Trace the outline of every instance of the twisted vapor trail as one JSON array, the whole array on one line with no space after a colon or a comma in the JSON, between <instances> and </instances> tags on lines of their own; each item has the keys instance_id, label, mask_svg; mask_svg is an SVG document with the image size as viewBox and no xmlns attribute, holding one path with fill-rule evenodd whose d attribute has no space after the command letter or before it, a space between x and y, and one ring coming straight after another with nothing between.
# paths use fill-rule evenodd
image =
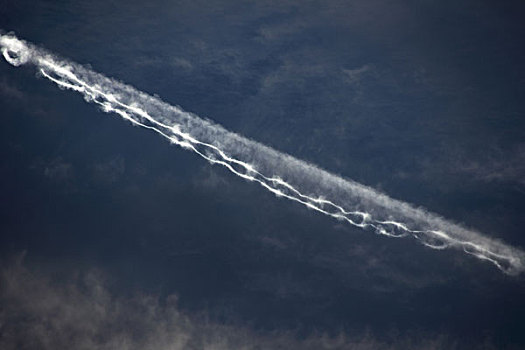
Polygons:
<instances>
[{"instance_id":1,"label":"twisted vapor trail","mask_svg":"<svg viewBox=\"0 0 525 350\"><path fill-rule=\"evenodd\" d=\"M132 87L106 77L80 65L58 58L44 50L17 38L14 34L0 34L0 49L5 60L14 66L32 63L37 69L39 74L62 88L80 93L86 101L99 105L104 112L117 114L134 125L153 131L174 144L193 152L211 163L221 165L237 176L256 183L277 196L299 203L315 211L357 227L390 237L412 237L431 249L457 248L480 259L491 262L503 272L514 276L525 270L525 253L521 250L444 219L435 214L394 199L363 185L335 175L266 146L226 130L220 126L137 90Z\"/></svg>"}]
</instances>

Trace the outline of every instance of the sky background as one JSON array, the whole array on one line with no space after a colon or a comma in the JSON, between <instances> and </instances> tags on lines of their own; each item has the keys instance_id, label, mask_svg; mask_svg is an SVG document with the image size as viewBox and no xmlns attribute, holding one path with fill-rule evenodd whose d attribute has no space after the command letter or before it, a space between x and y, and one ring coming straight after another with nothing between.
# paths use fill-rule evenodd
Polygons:
<instances>
[{"instance_id":1,"label":"sky background","mask_svg":"<svg viewBox=\"0 0 525 350\"><path fill-rule=\"evenodd\" d=\"M524 348L525 277L504 275L492 265L454 250L434 251L408 239L388 239L343 224L272 195L168 143L157 136L98 110L76 95L35 76L34 67L15 67L0 61L0 261L0 347L8 349L86 348L145 349L313 348ZM525 7L521 1L199 1L5 1L0 1L0 28L49 50L218 123L232 131L413 204L518 247L525 247L525 45Z\"/></svg>"}]
</instances>

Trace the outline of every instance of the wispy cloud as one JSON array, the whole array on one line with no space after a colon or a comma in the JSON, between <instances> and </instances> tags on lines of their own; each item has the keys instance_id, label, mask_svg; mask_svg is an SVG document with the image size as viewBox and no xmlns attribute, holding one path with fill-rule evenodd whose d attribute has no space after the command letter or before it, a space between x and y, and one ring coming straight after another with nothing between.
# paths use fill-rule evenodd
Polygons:
<instances>
[{"instance_id":1,"label":"wispy cloud","mask_svg":"<svg viewBox=\"0 0 525 350\"><path fill-rule=\"evenodd\" d=\"M84 273L70 271L58 278L46 273L38 273L24 267L20 258L17 262L2 266L0 276L0 348L7 350L22 349L101 349L124 350L139 349L172 350L195 349L224 350L241 349L313 349L428 349L455 348L456 343L443 335L414 334L410 336L396 336L379 339L368 332L353 334L343 331L330 335L323 332L314 332L306 336L301 336L289 330L257 331L235 322L222 324L209 318L205 311L198 314L188 314L178 307L177 296L160 297L152 294L130 294L118 297L108 286L109 276L100 271L92 271Z\"/></svg>"}]
</instances>

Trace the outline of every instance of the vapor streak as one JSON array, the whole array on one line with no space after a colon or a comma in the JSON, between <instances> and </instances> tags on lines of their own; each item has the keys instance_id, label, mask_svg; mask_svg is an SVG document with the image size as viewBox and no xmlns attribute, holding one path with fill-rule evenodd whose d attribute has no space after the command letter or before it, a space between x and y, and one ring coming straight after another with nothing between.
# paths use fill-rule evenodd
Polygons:
<instances>
[{"instance_id":1,"label":"vapor streak","mask_svg":"<svg viewBox=\"0 0 525 350\"><path fill-rule=\"evenodd\" d=\"M440 250L450 247L458 248L469 254L492 263L505 273L518 274L524 271L525 252L446 220L436 215L391 198L368 187L332 174L307 163L226 130L220 126L162 101L117 81L107 78L80 65L60 59L44 50L17 38L12 34L0 35L0 47L5 60L15 66L29 63L37 67L39 74L62 88L80 93L87 101L99 105L104 112L116 114L135 125L157 133L172 143L192 152L213 164L221 165L237 176L258 184L275 195L293 201L322 214L361 228L371 230L381 235L392 237L413 237L429 248Z\"/></svg>"}]
</instances>

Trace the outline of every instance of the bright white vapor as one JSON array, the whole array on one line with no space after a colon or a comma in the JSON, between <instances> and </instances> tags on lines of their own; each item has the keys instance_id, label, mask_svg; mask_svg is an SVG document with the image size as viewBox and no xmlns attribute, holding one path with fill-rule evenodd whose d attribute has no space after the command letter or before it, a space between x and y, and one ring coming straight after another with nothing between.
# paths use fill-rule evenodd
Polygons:
<instances>
[{"instance_id":1,"label":"bright white vapor","mask_svg":"<svg viewBox=\"0 0 525 350\"><path fill-rule=\"evenodd\" d=\"M301 204L317 212L378 234L393 237L412 237L431 249L457 248L477 258L491 262L506 274L519 274L525 270L525 253L521 250L458 225L438 216L404 202L393 199L373 189L330 173L310 164L229 131L220 126L137 90L132 87L106 77L80 65L58 58L44 50L19 39L13 34L0 34L0 47L5 60L15 66L30 64L36 66L39 74L62 88L78 92L89 102L97 104L106 112L113 112L135 125L154 131L174 144L193 152L213 164L221 165L237 176L256 183L276 195Z\"/></svg>"}]
</instances>

